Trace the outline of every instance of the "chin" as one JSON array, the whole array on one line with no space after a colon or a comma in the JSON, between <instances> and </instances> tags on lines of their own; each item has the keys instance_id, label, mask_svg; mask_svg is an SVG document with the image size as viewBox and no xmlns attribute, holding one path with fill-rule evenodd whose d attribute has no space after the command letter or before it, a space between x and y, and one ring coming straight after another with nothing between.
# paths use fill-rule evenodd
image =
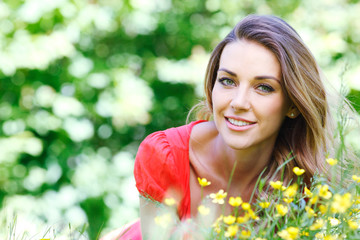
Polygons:
<instances>
[{"instance_id":1,"label":"chin","mask_svg":"<svg viewBox=\"0 0 360 240\"><path fill-rule=\"evenodd\" d=\"M235 150L243 150L251 148L252 145L247 143L237 143L233 141L231 142L227 142L226 144L231 148Z\"/></svg>"}]
</instances>

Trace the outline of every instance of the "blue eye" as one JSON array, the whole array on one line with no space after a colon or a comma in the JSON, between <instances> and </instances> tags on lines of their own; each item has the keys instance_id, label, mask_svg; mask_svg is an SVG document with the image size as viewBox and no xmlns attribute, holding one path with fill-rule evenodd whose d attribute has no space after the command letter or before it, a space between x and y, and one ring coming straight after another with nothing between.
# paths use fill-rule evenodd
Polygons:
<instances>
[{"instance_id":1,"label":"blue eye","mask_svg":"<svg viewBox=\"0 0 360 240\"><path fill-rule=\"evenodd\" d=\"M274 90L272 87L264 84L262 84L258 86L258 89L263 92L268 93L273 92Z\"/></svg>"},{"instance_id":2,"label":"blue eye","mask_svg":"<svg viewBox=\"0 0 360 240\"><path fill-rule=\"evenodd\" d=\"M235 82L232 80L228 78L220 78L219 81L222 85L227 86L235 86Z\"/></svg>"}]
</instances>

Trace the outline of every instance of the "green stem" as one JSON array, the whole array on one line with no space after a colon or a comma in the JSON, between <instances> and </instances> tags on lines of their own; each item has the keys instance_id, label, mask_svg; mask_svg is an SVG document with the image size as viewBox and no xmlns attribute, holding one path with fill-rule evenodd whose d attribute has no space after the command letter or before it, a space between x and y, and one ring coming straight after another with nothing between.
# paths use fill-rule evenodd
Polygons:
<instances>
[{"instance_id":1,"label":"green stem","mask_svg":"<svg viewBox=\"0 0 360 240\"><path fill-rule=\"evenodd\" d=\"M226 192L228 192L230 188L231 182L236 168L237 162L236 160L235 162L231 172L227 187Z\"/></svg>"},{"instance_id":2,"label":"green stem","mask_svg":"<svg viewBox=\"0 0 360 240\"><path fill-rule=\"evenodd\" d=\"M228 193L230 188L231 182L236 168L237 162L236 160L232 169L228 183L226 190L226 193ZM223 215L225 211L225 205L223 205L222 210Z\"/></svg>"},{"instance_id":3,"label":"green stem","mask_svg":"<svg viewBox=\"0 0 360 240\"><path fill-rule=\"evenodd\" d=\"M279 166L278 167L275 172L270 179L270 181L273 181L277 174L280 170L284 166L292 160L295 158L293 157L290 158L283 163ZM268 191L270 187L270 185L268 185L266 191ZM290 152L289 156L291 154Z\"/></svg>"},{"instance_id":4,"label":"green stem","mask_svg":"<svg viewBox=\"0 0 360 240\"><path fill-rule=\"evenodd\" d=\"M255 196L255 192L259 183L261 180L262 175L263 175L266 170L266 168L264 168L264 169L260 174L258 178L254 188L251 196L249 201L251 204L254 194Z\"/></svg>"}]
</instances>

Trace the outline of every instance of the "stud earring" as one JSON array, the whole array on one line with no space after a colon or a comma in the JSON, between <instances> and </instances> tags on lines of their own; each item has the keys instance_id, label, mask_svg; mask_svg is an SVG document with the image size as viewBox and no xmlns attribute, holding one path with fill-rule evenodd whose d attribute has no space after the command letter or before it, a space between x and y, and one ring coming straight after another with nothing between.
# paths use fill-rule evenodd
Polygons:
<instances>
[{"instance_id":1,"label":"stud earring","mask_svg":"<svg viewBox=\"0 0 360 240\"><path fill-rule=\"evenodd\" d=\"M291 113L290 116L293 117L294 117L294 113Z\"/></svg>"}]
</instances>

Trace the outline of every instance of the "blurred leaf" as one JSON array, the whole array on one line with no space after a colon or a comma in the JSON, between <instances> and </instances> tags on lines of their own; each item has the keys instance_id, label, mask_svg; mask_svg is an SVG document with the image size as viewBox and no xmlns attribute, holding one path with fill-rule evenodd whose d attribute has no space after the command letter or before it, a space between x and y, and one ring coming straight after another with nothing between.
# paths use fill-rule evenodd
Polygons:
<instances>
[{"instance_id":1,"label":"blurred leaf","mask_svg":"<svg viewBox=\"0 0 360 240\"><path fill-rule=\"evenodd\" d=\"M286 1L278 0L266 0L267 5L271 8L274 13L280 16L285 16L289 15L293 12L294 12L296 8L300 5L301 1L301 0Z\"/></svg>"},{"instance_id":2,"label":"blurred leaf","mask_svg":"<svg viewBox=\"0 0 360 240\"><path fill-rule=\"evenodd\" d=\"M351 89L348 95L347 94L347 98L351 103L355 110L359 113L360 113L360 91L355 89Z\"/></svg>"},{"instance_id":3,"label":"blurred leaf","mask_svg":"<svg viewBox=\"0 0 360 240\"><path fill-rule=\"evenodd\" d=\"M88 198L79 204L81 205L81 206L84 210L87 216L89 226L87 231L91 240L95 240L98 239L102 229L106 224L108 217L109 219L110 212L108 208L105 204L103 200L102 196L95 198Z\"/></svg>"}]
</instances>

